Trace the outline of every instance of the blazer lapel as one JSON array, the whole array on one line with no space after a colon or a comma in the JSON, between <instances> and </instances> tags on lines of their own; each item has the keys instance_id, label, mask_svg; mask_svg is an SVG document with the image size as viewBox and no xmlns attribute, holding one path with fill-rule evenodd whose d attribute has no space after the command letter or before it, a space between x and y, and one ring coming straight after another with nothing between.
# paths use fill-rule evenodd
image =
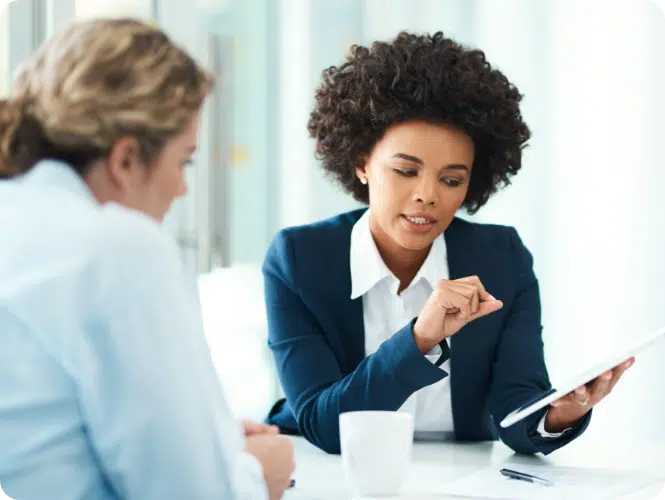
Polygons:
<instances>
[{"instance_id":1,"label":"blazer lapel","mask_svg":"<svg viewBox=\"0 0 665 500\"><path fill-rule=\"evenodd\" d=\"M464 236L462 227L459 220L455 217L444 233L444 238L446 242L450 280L454 280L473 275L476 267L474 264L474 249L470 247Z\"/></svg>"},{"instance_id":2,"label":"blazer lapel","mask_svg":"<svg viewBox=\"0 0 665 500\"><path fill-rule=\"evenodd\" d=\"M464 409L471 407L464 386L467 373L473 370L474 364L472 357L474 339L479 332L479 323L471 322L450 338L451 352L451 394L454 426L457 439L464 439L468 434ZM462 222L455 218L445 232L444 236L446 243L450 281L474 275L480 275L479 262L477 255L479 249L475 248Z\"/></svg>"},{"instance_id":3,"label":"blazer lapel","mask_svg":"<svg viewBox=\"0 0 665 500\"><path fill-rule=\"evenodd\" d=\"M339 239L340 243L339 255L343 255L344 259L338 271L329 282L334 292L336 304L331 310L343 312L339 317L341 327L340 338L345 339L345 348L341 350L347 356L342 362L342 368L347 373L351 372L365 359L365 340L363 306L362 297L351 300L352 288L351 271L349 253L351 242L351 234L353 226L366 210L359 210L352 213L350 218L347 222Z\"/></svg>"},{"instance_id":4,"label":"blazer lapel","mask_svg":"<svg viewBox=\"0 0 665 500\"><path fill-rule=\"evenodd\" d=\"M346 306L344 310L348 311L347 319L348 323L346 326L349 339L348 345L351 347L348 352L348 372L352 371L362 362L365 357L365 341L364 322L362 302L362 296L352 301L349 294L346 298Z\"/></svg>"}]
</instances>

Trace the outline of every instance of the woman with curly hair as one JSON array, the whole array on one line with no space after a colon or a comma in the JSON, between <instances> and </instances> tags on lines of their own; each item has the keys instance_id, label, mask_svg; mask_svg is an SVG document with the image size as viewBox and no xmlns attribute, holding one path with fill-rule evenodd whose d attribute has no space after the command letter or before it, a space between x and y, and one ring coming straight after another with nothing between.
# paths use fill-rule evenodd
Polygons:
<instances>
[{"instance_id":1,"label":"woman with curly hair","mask_svg":"<svg viewBox=\"0 0 665 500\"><path fill-rule=\"evenodd\" d=\"M298 433L330 454L340 452L338 417L342 412L358 410L401 410L413 414L416 437L465 440L500 439L518 453L551 452L578 437L589 423L592 407L610 391L632 359L543 410L504 430L495 425L513 410L550 387L543 351L539 292L530 254L513 228L473 223L454 217L462 207L473 214L521 168L521 153L531 134L518 108L522 96L501 72L491 67L480 50L469 50L439 33L428 37L401 33L391 42L376 42L370 47L354 46L343 65L325 70L308 127L325 171L356 199L370 206L314 224L282 230L273 240L263 264L270 343L286 398L274 406L266 420L289 433Z\"/></svg>"}]
</instances>

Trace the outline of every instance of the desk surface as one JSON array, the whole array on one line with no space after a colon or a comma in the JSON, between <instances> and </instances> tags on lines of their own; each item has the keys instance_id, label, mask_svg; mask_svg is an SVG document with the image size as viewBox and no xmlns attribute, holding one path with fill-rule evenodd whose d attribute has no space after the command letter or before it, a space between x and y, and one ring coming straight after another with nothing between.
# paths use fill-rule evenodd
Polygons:
<instances>
[{"instance_id":1,"label":"desk surface","mask_svg":"<svg viewBox=\"0 0 665 500\"><path fill-rule=\"evenodd\" d=\"M661 477L665 477L665 447L655 447L646 443L635 446L608 446L606 442L592 442L582 438L546 457L517 455L500 442L466 443L414 443L413 460L404 495L399 499L440 499L453 498L433 493L444 483L493 465L511 465L542 463L565 466L612 468L626 470L640 469L652 472ZM352 497L346 486L340 457L322 452L300 437L292 438L296 452L296 488L285 495L284 500L347 500ZM622 497L617 500L654 499L664 487L662 483Z\"/></svg>"}]
</instances>

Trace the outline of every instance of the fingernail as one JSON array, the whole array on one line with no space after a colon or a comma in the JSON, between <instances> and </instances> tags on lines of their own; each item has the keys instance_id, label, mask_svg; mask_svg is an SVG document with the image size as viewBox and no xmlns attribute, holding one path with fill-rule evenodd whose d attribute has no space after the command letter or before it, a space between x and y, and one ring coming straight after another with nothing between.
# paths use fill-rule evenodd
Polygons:
<instances>
[{"instance_id":1,"label":"fingernail","mask_svg":"<svg viewBox=\"0 0 665 500\"><path fill-rule=\"evenodd\" d=\"M491 301L496 301L496 298L490 294L489 297Z\"/></svg>"},{"instance_id":2,"label":"fingernail","mask_svg":"<svg viewBox=\"0 0 665 500\"><path fill-rule=\"evenodd\" d=\"M584 394L585 392L585 388L581 387L579 387L575 389L575 392L578 394Z\"/></svg>"},{"instance_id":3,"label":"fingernail","mask_svg":"<svg viewBox=\"0 0 665 500\"><path fill-rule=\"evenodd\" d=\"M612 373L606 373L603 375L603 379L606 380L610 380L612 376Z\"/></svg>"}]
</instances>

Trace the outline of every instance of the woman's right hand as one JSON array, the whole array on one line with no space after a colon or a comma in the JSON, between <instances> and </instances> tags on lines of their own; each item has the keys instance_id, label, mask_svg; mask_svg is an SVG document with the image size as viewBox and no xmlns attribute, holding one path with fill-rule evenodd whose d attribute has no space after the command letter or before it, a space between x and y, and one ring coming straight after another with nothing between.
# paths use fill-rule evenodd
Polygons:
<instances>
[{"instance_id":1,"label":"woman's right hand","mask_svg":"<svg viewBox=\"0 0 665 500\"><path fill-rule=\"evenodd\" d=\"M439 280L419 316L413 328L413 333L416 344L423 354L428 352L442 341L456 333L469 322L492 313L502 308L504 304L488 293L477 276L473 276L454 280Z\"/></svg>"},{"instance_id":2,"label":"woman's right hand","mask_svg":"<svg viewBox=\"0 0 665 500\"><path fill-rule=\"evenodd\" d=\"M291 476L295 468L294 449L292 442L287 437L270 433L264 433L248 436L245 440L245 450L256 457L261 465L270 500L277 500L281 499L285 491L289 487Z\"/></svg>"}]
</instances>

